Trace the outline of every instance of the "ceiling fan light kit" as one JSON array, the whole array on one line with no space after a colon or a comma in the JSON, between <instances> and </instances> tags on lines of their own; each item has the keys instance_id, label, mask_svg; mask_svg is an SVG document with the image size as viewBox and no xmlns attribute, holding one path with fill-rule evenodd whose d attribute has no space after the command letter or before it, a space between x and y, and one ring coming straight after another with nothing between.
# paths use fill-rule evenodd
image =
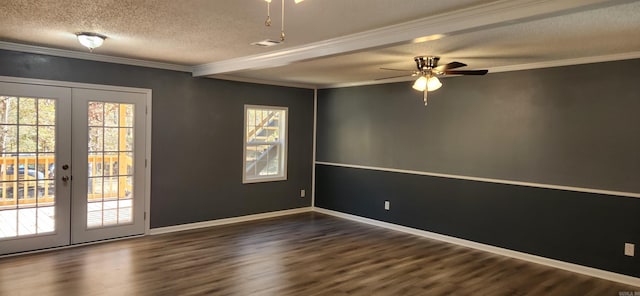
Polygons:
<instances>
[{"instance_id":1,"label":"ceiling fan light kit","mask_svg":"<svg viewBox=\"0 0 640 296\"><path fill-rule=\"evenodd\" d=\"M424 91L427 87L427 83L428 79L426 77L422 76L415 80L415 81L412 87L414 89L418 91Z\"/></svg>"},{"instance_id":2,"label":"ceiling fan light kit","mask_svg":"<svg viewBox=\"0 0 640 296\"><path fill-rule=\"evenodd\" d=\"M442 84L438 78L434 76L421 76L414 82L413 87L415 90L420 91L434 91L438 89L442 86Z\"/></svg>"},{"instance_id":3,"label":"ceiling fan light kit","mask_svg":"<svg viewBox=\"0 0 640 296\"><path fill-rule=\"evenodd\" d=\"M432 77L430 77L427 81L427 90L430 91L434 91L438 89L442 86L442 84L438 78L434 76Z\"/></svg>"}]
</instances>

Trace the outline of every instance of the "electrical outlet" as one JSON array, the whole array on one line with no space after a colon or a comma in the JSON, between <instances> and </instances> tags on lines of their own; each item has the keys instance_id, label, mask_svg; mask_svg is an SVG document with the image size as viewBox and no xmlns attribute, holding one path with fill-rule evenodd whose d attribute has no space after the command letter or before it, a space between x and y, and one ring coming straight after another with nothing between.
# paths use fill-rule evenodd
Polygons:
<instances>
[{"instance_id":1,"label":"electrical outlet","mask_svg":"<svg viewBox=\"0 0 640 296\"><path fill-rule=\"evenodd\" d=\"M384 202L384 209L388 211L389 209L390 211L390 203L388 200Z\"/></svg>"},{"instance_id":2,"label":"electrical outlet","mask_svg":"<svg viewBox=\"0 0 640 296\"><path fill-rule=\"evenodd\" d=\"M306 194L304 189L300 190L300 197L303 198L305 197L305 193Z\"/></svg>"},{"instance_id":3,"label":"electrical outlet","mask_svg":"<svg viewBox=\"0 0 640 296\"><path fill-rule=\"evenodd\" d=\"M635 252L635 245L631 243L625 243L624 251L624 255L633 257Z\"/></svg>"}]
</instances>

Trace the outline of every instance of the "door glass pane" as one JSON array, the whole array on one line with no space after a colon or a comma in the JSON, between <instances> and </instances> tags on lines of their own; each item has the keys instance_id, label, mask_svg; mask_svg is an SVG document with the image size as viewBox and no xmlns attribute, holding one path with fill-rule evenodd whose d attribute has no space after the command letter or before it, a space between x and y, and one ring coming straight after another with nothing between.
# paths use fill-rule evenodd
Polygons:
<instances>
[{"instance_id":1,"label":"door glass pane","mask_svg":"<svg viewBox=\"0 0 640 296\"><path fill-rule=\"evenodd\" d=\"M19 124L18 127L18 151L28 153L36 153L36 147L38 131L36 126L24 125Z\"/></svg>"},{"instance_id":2,"label":"door glass pane","mask_svg":"<svg viewBox=\"0 0 640 296\"><path fill-rule=\"evenodd\" d=\"M0 127L0 144L3 147L0 147L4 153L15 153L18 151L17 130L17 125L15 124L11 125L7 124L2 124Z\"/></svg>"},{"instance_id":3,"label":"door glass pane","mask_svg":"<svg viewBox=\"0 0 640 296\"><path fill-rule=\"evenodd\" d=\"M119 146L120 142L118 136L119 136L118 129L119 128L105 128L104 131L104 151L118 151Z\"/></svg>"},{"instance_id":4,"label":"door glass pane","mask_svg":"<svg viewBox=\"0 0 640 296\"><path fill-rule=\"evenodd\" d=\"M104 128L100 127L89 127L88 144L88 148L90 152L95 151L103 151L104 149L103 142L104 132Z\"/></svg>"},{"instance_id":5,"label":"door glass pane","mask_svg":"<svg viewBox=\"0 0 640 296\"><path fill-rule=\"evenodd\" d=\"M56 132L55 125L56 103L55 99L0 96L0 239L51 233L55 231L55 178L54 174L55 164L55 144Z\"/></svg>"},{"instance_id":6,"label":"door glass pane","mask_svg":"<svg viewBox=\"0 0 640 296\"><path fill-rule=\"evenodd\" d=\"M111 127L126 126L124 122L120 122L119 118L120 108L120 104L112 103L106 103L104 104L105 120L105 126Z\"/></svg>"},{"instance_id":7,"label":"door glass pane","mask_svg":"<svg viewBox=\"0 0 640 296\"><path fill-rule=\"evenodd\" d=\"M20 97L18 101L18 105L19 115L18 120L19 124L24 125L35 125L38 117L36 109L36 99L32 98L28 98Z\"/></svg>"},{"instance_id":8,"label":"door glass pane","mask_svg":"<svg viewBox=\"0 0 640 296\"><path fill-rule=\"evenodd\" d=\"M38 143L38 153L51 152L55 152L55 137L54 139L55 131L55 126L39 126L37 135Z\"/></svg>"},{"instance_id":9,"label":"door glass pane","mask_svg":"<svg viewBox=\"0 0 640 296\"><path fill-rule=\"evenodd\" d=\"M88 159L88 172L89 180L87 194L87 228L95 228L125 224L133 223L132 209L133 175L134 170L133 163L133 148L134 136L133 132L134 112L134 104L89 102L88 114L89 126L88 148L90 152Z\"/></svg>"},{"instance_id":10,"label":"door glass pane","mask_svg":"<svg viewBox=\"0 0 640 296\"><path fill-rule=\"evenodd\" d=\"M106 176L117 176L117 172L115 168L117 164L118 160L118 154L114 152L103 152L102 155L103 171L103 175Z\"/></svg>"},{"instance_id":11,"label":"door glass pane","mask_svg":"<svg viewBox=\"0 0 640 296\"><path fill-rule=\"evenodd\" d=\"M42 126L51 126L55 125L55 100L38 100L38 124Z\"/></svg>"},{"instance_id":12,"label":"door glass pane","mask_svg":"<svg viewBox=\"0 0 640 296\"><path fill-rule=\"evenodd\" d=\"M102 102L89 102L88 106L89 112L89 119L88 117L89 126L97 126L102 127L103 125L104 109L103 111L104 105Z\"/></svg>"}]
</instances>

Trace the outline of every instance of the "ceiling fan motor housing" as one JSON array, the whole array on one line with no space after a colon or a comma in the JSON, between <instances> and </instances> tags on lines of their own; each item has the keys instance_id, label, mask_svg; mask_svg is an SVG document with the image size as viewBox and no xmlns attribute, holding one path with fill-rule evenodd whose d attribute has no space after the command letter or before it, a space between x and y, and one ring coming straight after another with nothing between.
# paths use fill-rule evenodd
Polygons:
<instances>
[{"instance_id":1,"label":"ceiling fan motor housing","mask_svg":"<svg viewBox=\"0 0 640 296\"><path fill-rule=\"evenodd\" d=\"M430 56L426 57L422 56L418 56L414 58L414 60L419 71L423 71L428 69L432 69L436 67L438 62L440 58L436 56Z\"/></svg>"}]
</instances>

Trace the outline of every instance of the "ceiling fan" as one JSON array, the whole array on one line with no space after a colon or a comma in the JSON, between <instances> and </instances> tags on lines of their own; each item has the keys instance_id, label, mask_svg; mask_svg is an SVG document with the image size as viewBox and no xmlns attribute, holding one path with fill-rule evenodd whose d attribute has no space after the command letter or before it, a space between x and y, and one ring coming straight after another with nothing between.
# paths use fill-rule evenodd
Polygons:
<instances>
[{"instance_id":1,"label":"ceiling fan","mask_svg":"<svg viewBox=\"0 0 640 296\"><path fill-rule=\"evenodd\" d=\"M467 66L466 64L456 61L443 65L438 66L439 57L435 56L417 56L413 58L416 63L417 70L409 70L385 68L379 68L385 70L412 72L410 76L420 76L414 83L412 88L423 92L423 98L425 106L427 105L427 93L430 91L434 91L440 88L442 84L438 78L438 76L452 75L484 75L488 73L488 70L452 70ZM375 79L379 80L402 77L407 76L405 75Z\"/></svg>"}]
</instances>

